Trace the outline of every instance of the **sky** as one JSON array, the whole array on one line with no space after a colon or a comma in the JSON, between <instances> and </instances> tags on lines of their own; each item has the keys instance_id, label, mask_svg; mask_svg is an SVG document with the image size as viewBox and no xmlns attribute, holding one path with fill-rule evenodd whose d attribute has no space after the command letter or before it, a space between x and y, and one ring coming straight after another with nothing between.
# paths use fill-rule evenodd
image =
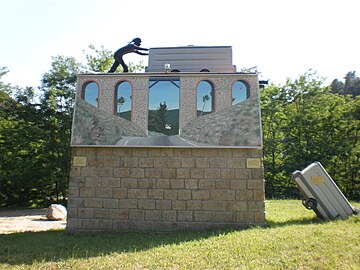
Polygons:
<instances>
[{"instance_id":1,"label":"sky","mask_svg":"<svg viewBox=\"0 0 360 270\"><path fill-rule=\"evenodd\" d=\"M232 46L233 63L238 69L256 67L260 80L267 80L278 85L284 85L287 78L295 79L311 69L315 71L329 83L335 78L342 79L348 71L357 71L356 75L360 76L360 18L358 13L360 9L360 0L224 0L220 1L198 0L183 0L179 1L161 0L139 0L135 1L99 0L0 0L0 67L7 67L9 73L3 77L2 81L23 87L28 86L38 87L43 74L51 69L52 57L59 55L75 57L79 62L85 62L84 50L89 52L88 45L92 44L96 47L114 51L130 42L134 37L139 37L143 40L142 47L171 47L192 45L199 46ZM147 57L131 54L124 57L125 62L139 63L143 59L143 64L147 66Z\"/></svg>"}]
</instances>

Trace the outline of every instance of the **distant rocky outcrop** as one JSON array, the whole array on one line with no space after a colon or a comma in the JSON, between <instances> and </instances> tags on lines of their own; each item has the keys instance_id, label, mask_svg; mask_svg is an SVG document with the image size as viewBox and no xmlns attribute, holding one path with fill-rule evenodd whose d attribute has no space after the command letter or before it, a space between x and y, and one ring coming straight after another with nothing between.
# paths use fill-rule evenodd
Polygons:
<instances>
[{"instance_id":1,"label":"distant rocky outcrop","mask_svg":"<svg viewBox=\"0 0 360 270\"><path fill-rule=\"evenodd\" d=\"M76 105L74 120L72 139L72 145L114 145L124 136L130 136L145 137L146 135L145 131L132 123L122 118L97 109L93 106L81 99L78 99Z\"/></svg>"},{"instance_id":2,"label":"distant rocky outcrop","mask_svg":"<svg viewBox=\"0 0 360 270\"><path fill-rule=\"evenodd\" d=\"M258 96L252 96L252 97L224 110L196 118L195 120L188 123L182 130L181 137L201 143L217 146L247 146L256 147L261 145L261 131Z\"/></svg>"}]
</instances>

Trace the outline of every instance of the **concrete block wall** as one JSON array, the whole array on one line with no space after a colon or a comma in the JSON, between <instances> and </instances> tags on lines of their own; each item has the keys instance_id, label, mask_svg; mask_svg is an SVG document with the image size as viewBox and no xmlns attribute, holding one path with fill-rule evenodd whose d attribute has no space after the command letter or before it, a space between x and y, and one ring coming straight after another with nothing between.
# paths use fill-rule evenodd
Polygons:
<instances>
[{"instance_id":1,"label":"concrete block wall","mask_svg":"<svg viewBox=\"0 0 360 270\"><path fill-rule=\"evenodd\" d=\"M187 230L198 230L222 228L237 228L255 224L261 225L265 223L264 184L261 149L241 148L140 148L94 147L72 147L72 166L70 178L67 230L72 232L83 231L134 231L157 232Z\"/></svg>"}]
</instances>

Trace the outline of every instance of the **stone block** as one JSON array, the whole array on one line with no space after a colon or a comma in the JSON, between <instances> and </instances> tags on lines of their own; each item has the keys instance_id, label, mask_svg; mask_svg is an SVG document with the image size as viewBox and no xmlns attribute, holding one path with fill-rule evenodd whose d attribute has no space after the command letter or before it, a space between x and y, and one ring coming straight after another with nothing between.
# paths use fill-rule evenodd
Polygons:
<instances>
[{"instance_id":1,"label":"stone block","mask_svg":"<svg viewBox=\"0 0 360 270\"><path fill-rule=\"evenodd\" d=\"M208 200L210 196L209 190L192 190L192 200Z\"/></svg>"},{"instance_id":2,"label":"stone block","mask_svg":"<svg viewBox=\"0 0 360 270\"><path fill-rule=\"evenodd\" d=\"M249 201L248 204L248 210L251 211L257 212L261 212L265 211L265 206L263 201Z\"/></svg>"},{"instance_id":3,"label":"stone block","mask_svg":"<svg viewBox=\"0 0 360 270\"><path fill-rule=\"evenodd\" d=\"M93 215L94 219L108 219L109 214L108 211L110 210L106 209L94 209L93 211Z\"/></svg>"},{"instance_id":4,"label":"stone block","mask_svg":"<svg viewBox=\"0 0 360 270\"><path fill-rule=\"evenodd\" d=\"M84 207L89 208L102 208L103 204L102 203L102 199L98 198L84 198Z\"/></svg>"},{"instance_id":5,"label":"stone block","mask_svg":"<svg viewBox=\"0 0 360 270\"><path fill-rule=\"evenodd\" d=\"M221 176L220 169L205 168L204 171L204 178L209 180L212 179L219 179Z\"/></svg>"},{"instance_id":6,"label":"stone block","mask_svg":"<svg viewBox=\"0 0 360 270\"><path fill-rule=\"evenodd\" d=\"M139 158L138 163L139 163L139 167L144 168L150 168L154 167L154 162L153 158L149 158L147 157L145 158Z\"/></svg>"},{"instance_id":7,"label":"stone block","mask_svg":"<svg viewBox=\"0 0 360 270\"><path fill-rule=\"evenodd\" d=\"M128 192L128 198L131 199L146 199L147 197L147 190L145 189L129 189Z\"/></svg>"},{"instance_id":8,"label":"stone block","mask_svg":"<svg viewBox=\"0 0 360 270\"><path fill-rule=\"evenodd\" d=\"M152 179L139 179L138 182L138 188L141 189L150 189L155 188L156 182L156 180Z\"/></svg>"},{"instance_id":9,"label":"stone block","mask_svg":"<svg viewBox=\"0 0 360 270\"><path fill-rule=\"evenodd\" d=\"M220 172L220 178L224 180L228 180L236 178L235 177L235 171L232 169L221 169Z\"/></svg>"},{"instance_id":10,"label":"stone block","mask_svg":"<svg viewBox=\"0 0 360 270\"><path fill-rule=\"evenodd\" d=\"M198 182L198 188L200 189L204 189L208 190L211 189L215 189L215 180L213 179L200 179Z\"/></svg>"},{"instance_id":11,"label":"stone block","mask_svg":"<svg viewBox=\"0 0 360 270\"><path fill-rule=\"evenodd\" d=\"M99 223L99 229L102 230L107 231L111 231L113 229L113 225L112 220L100 220Z\"/></svg>"},{"instance_id":12,"label":"stone block","mask_svg":"<svg viewBox=\"0 0 360 270\"><path fill-rule=\"evenodd\" d=\"M136 199L119 199L118 202L118 207L122 209L136 209L138 206L138 200Z\"/></svg>"},{"instance_id":13,"label":"stone block","mask_svg":"<svg viewBox=\"0 0 360 270\"><path fill-rule=\"evenodd\" d=\"M239 212L237 213L236 214L236 222L241 223L247 224L251 224L255 222L255 217L253 212Z\"/></svg>"},{"instance_id":14,"label":"stone block","mask_svg":"<svg viewBox=\"0 0 360 270\"><path fill-rule=\"evenodd\" d=\"M186 202L186 210L201 210L202 208L202 201L196 200L189 200L187 201Z\"/></svg>"},{"instance_id":15,"label":"stone block","mask_svg":"<svg viewBox=\"0 0 360 270\"><path fill-rule=\"evenodd\" d=\"M193 158L189 157L187 158L182 158L181 161L181 167L184 168L194 168L195 166L195 160Z\"/></svg>"},{"instance_id":16,"label":"stone block","mask_svg":"<svg viewBox=\"0 0 360 270\"><path fill-rule=\"evenodd\" d=\"M184 189L185 186L184 181L183 179L170 179L170 188L173 189Z\"/></svg>"},{"instance_id":17,"label":"stone block","mask_svg":"<svg viewBox=\"0 0 360 270\"><path fill-rule=\"evenodd\" d=\"M191 200L191 192L190 190L186 190L182 189L184 190L178 190L178 200Z\"/></svg>"},{"instance_id":18,"label":"stone block","mask_svg":"<svg viewBox=\"0 0 360 270\"><path fill-rule=\"evenodd\" d=\"M113 198L113 189L111 188L98 188L96 189L95 190L95 197L100 198Z\"/></svg>"},{"instance_id":19,"label":"stone block","mask_svg":"<svg viewBox=\"0 0 360 270\"><path fill-rule=\"evenodd\" d=\"M133 221L141 221L145 220L145 210L141 210L133 209L129 211L129 219Z\"/></svg>"},{"instance_id":20,"label":"stone block","mask_svg":"<svg viewBox=\"0 0 360 270\"><path fill-rule=\"evenodd\" d=\"M162 212L162 216L161 220L167 222L176 222L177 218L177 211L165 210L167 211L160 211Z\"/></svg>"},{"instance_id":21,"label":"stone block","mask_svg":"<svg viewBox=\"0 0 360 270\"><path fill-rule=\"evenodd\" d=\"M200 168L192 168L190 171L191 178L194 179L204 178L204 169Z\"/></svg>"},{"instance_id":22,"label":"stone block","mask_svg":"<svg viewBox=\"0 0 360 270\"><path fill-rule=\"evenodd\" d=\"M247 189L245 190L236 190L236 200L239 201L247 201L255 199L253 197L253 191L251 190L247 190Z\"/></svg>"},{"instance_id":23,"label":"stone block","mask_svg":"<svg viewBox=\"0 0 360 270\"><path fill-rule=\"evenodd\" d=\"M155 231L155 222L153 221L139 221L138 223L138 227L139 231L150 232Z\"/></svg>"},{"instance_id":24,"label":"stone block","mask_svg":"<svg viewBox=\"0 0 360 270\"><path fill-rule=\"evenodd\" d=\"M78 211L78 217L81 218L85 219L89 219L93 218L93 208L79 208Z\"/></svg>"},{"instance_id":25,"label":"stone block","mask_svg":"<svg viewBox=\"0 0 360 270\"><path fill-rule=\"evenodd\" d=\"M224 201L203 201L202 204L202 209L206 211L226 211L226 202Z\"/></svg>"},{"instance_id":26,"label":"stone block","mask_svg":"<svg viewBox=\"0 0 360 270\"><path fill-rule=\"evenodd\" d=\"M161 221L162 219L162 211L156 210L146 210L145 215L145 220L148 221Z\"/></svg>"},{"instance_id":27,"label":"stone block","mask_svg":"<svg viewBox=\"0 0 360 270\"><path fill-rule=\"evenodd\" d=\"M186 168L180 168L176 169L176 178L180 178L185 179L190 178L190 169Z\"/></svg>"},{"instance_id":28,"label":"stone block","mask_svg":"<svg viewBox=\"0 0 360 270\"><path fill-rule=\"evenodd\" d=\"M226 180L215 180L215 189L229 189L230 183L230 181Z\"/></svg>"},{"instance_id":29,"label":"stone block","mask_svg":"<svg viewBox=\"0 0 360 270\"><path fill-rule=\"evenodd\" d=\"M147 157L148 155L148 148L143 147L141 148L133 148L133 153L131 154L135 157Z\"/></svg>"},{"instance_id":30,"label":"stone block","mask_svg":"<svg viewBox=\"0 0 360 270\"><path fill-rule=\"evenodd\" d=\"M261 180L247 180L247 188L253 190L264 190L264 180L260 179Z\"/></svg>"},{"instance_id":31,"label":"stone block","mask_svg":"<svg viewBox=\"0 0 360 270\"><path fill-rule=\"evenodd\" d=\"M114 220L128 220L129 218L129 210L113 209L109 209L108 215L109 213L109 219Z\"/></svg>"},{"instance_id":32,"label":"stone block","mask_svg":"<svg viewBox=\"0 0 360 270\"><path fill-rule=\"evenodd\" d=\"M180 168L181 166L181 158L177 157L169 157L167 160L167 168Z\"/></svg>"},{"instance_id":33,"label":"stone block","mask_svg":"<svg viewBox=\"0 0 360 270\"><path fill-rule=\"evenodd\" d=\"M120 179L118 178L102 178L101 181L102 188L103 187L107 188L120 187Z\"/></svg>"},{"instance_id":34,"label":"stone block","mask_svg":"<svg viewBox=\"0 0 360 270\"><path fill-rule=\"evenodd\" d=\"M161 177L161 169L157 168L145 168L145 178L150 179L148 178L152 178L157 179Z\"/></svg>"},{"instance_id":35,"label":"stone block","mask_svg":"<svg viewBox=\"0 0 360 270\"><path fill-rule=\"evenodd\" d=\"M164 193L162 189L149 189L148 192L148 198L151 199L163 199L164 197Z\"/></svg>"},{"instance_id":36,"label":"stone block","mask_svg":"<svg viewBox=\"0 0 360 270\"><path fill-rule=\"evenodd\" d=\"M134 189L138 188L138 183L137 179L131 178L124 178L122 179L121 180L121 187L123 188Z\"/></svg>"},{"instance_id":37,"label":"stone block","mask_svg":"<svg viewBox=\"0 0 360 270\"><path fill-rule=\"evenodd\" d=\"M116 199L103 199L103 208L107 209L118 208L118 200Z\"/></svg>"},{"instance_id":38,"label":"stone block","mask_svg":"<svg viewBox=\"0 0 360 270\"><path fill-rule=\"evenodd\" d=\"M162 157L156 157L152 160L154 160L154 168L166 168L167 160L166 158Z\"/></svg>"},{"instance_id":39,"label":"stone block","mask_svg":"<svg viewBox=\"0 0 360 270\"><path fill-rule=\"evenodd\" d=\"M230 180L230 189L235 190L239 190L246 189L247 185L247 181L245 180Z\"/></svg>"},{"instance_id":40,"label":"stone block","mask_svg":"<svg viewBox=\"0 0 360 270\"><path fill-rule=\"evenodd\" d=\"M130 177L135 178L144 178L145 172L144 174L145 170L142 168L131 168L130 171Z\"/></svg>"},{"instance_id":41,"label":"stone block","mask_svg":"<svg viewBox=\"0 0 360 270\"><path fill-rule=\"evenodd\" d=\"M114 177L118 178L129 177L130 175L130 168L125 168L119 167L121 168L114 168Z\"/></svg>"},{"instance_id":42,"label":"stone block","mask_svg":"<svg viewBox=\"0 0 360 270\"><path fill-rule=\"evenodd\" d=\"M185 189L195 190L198 189L198 181L200 180L196 179L185 179Z\"/></svg>"},{"instance_id":43,"label":"stone block","mask_svg":"<svg viewBox=\"0 0 360 270\"><path fill-rule=\"evenodd\" d=\"M226 168L226 159L222 158L209 158L209 164L211 168Z\"/></svg>"},{"instance_id":44,"label":"stone block","mask_svg":"<svg viewBox=\"0 0 360 270\"><path fill-rule=\"evenodd\" d=\"M198 168L209 168L209 158L205 157L198 157L196 158L195 159L195 167Z\"/></svg>"},{"instance_id":45,"label":"stone block","mask_svg":"<svg viewBox=\"0 0 360 270\"><path fill-rule=\"evenodd\" d=\"M113 191L113 197L116 199L123 199L127 198L127 190L129 189L125 188L114 188Z\"/></svg>"},{"instance_id":46,"label":"stone block","mask_svg":"<svg viewBox=\"0 0 360 270\"><path fill-rule=\"evenodd\" d=\"M134 157L122 157L121 160L120 165L121 167L130 168L134 168L138 166L138 158Z\"/></svg>"},{"instance_id":47,"label":"stone block","mask_svg":"<svg viewBox=\"0 0 360 270\"><path fill-rule=\"evenodd\" d=\"M210 199L213 200L223 200L227 201L231 200L235 200L236 196L236 192L233 190L210 190Z\"/></svg>"},{"instance_id":48,"label":"stone block","mask_svg":"<svg viewBox=\"0 0 360 270\"><path fill-rule=\"evenodd\" d=\"M172 201L170 200L156 200L156 209L161 210L168 210L172 209Z\"/></svg>"},{"instance_id":49,"label":"stone block","mask_svg":"<svg viewBox=\"0 0 360 270\"><path fill-rule=\"evenodd\" d=\"M193 211L178 211L177 216L177 221L183 222L182 221L192 222L193 220Z\"/></svg>"},{"instance_id":50,"label":"stone block","mask_svg":"<svg viewBox=\"0 0 360 270\"><path fill-rule=\"evenodd\" d=\"M172 201L172 210L186 210L186 201L182 201L176 200L178 201Z\"/></svg>"},{"instance_id":51,"label":"stone block","mask_svg":"<svg viewBox=\"0 0 360 270\"><path fill-rule=\"evenodd\" d=\"M211 222L212 220L212 212L210 211L194 211L193 213L194 217L194 221L197 222Z\"/></svg>"},{"instance_id":52,"label":"stone block","mask_svg":"<svg viewBox=\"0 0 360 270\"><path fill-rule=\"evenodd\" d=\"M156 182L156 188L161 189L169 189L170 187L170 180L168 179L157 179Z\"/></svg>"},{"instance_id":53,"label":"stone block","mask_svg":"<svg viewBox=\"0 0 360 270\"><path fill-rule=\"evenodd\" d=\"M236 179L240 179L244 180L251 179L251 170L249 169L235 169L235 177Z\"/></svg>"},{"instance_id":54,"label":"stone block","mask_svg":"<svg viewBox=\"0 0 360 270\"><path fill-rule=\"evenodd\" d=\"M164 199L167 200L177 200L177 190L164 190Z\"/></svg>"},{"instance_id":55,"label":"stone block","mask_svg":"<svg viewBox=\"0 0 360 270\"><path fill-rule=\"evenodd\" d=\"M81 222L81 227L82 229L93 230L99 230L99 220L95 219L82 219Z\"/></svg>"},{"instance_id":56,"label":"stone block","mask_svg":"<svg viewBox=\"0 0 360 270\"><path fill-rule=\"evenodd\" d=\"M141 209L155 209L155 200L153 199L146 199L142 200L139 200L138 203L138 208Z\"/></svg>"},{"instance_id":57,"label":"stone block","mask_svg":"<svg viewBox=\"0 0 360 270\"><path fill-rule=\"evenodd\" d=\"M176 169L171 169L163 168L162 171L161 176L162 178L171 179L176 178Z\"/></svg>"}]
</instances>

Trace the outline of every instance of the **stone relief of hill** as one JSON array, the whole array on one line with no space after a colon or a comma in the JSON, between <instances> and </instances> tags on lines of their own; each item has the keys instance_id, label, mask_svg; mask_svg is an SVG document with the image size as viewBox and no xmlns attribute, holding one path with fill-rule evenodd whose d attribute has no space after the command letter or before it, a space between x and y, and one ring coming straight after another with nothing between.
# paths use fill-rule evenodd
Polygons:
<instances>
[{"instance_id":1,"label":"stone relief of hill","mask_svg":"<svg viewBox=\"0 0 360 270\"><path fill-rule=\"evenodd\" d=\"M128 121L122 118L97 109L93 106L81 99L77 99L74 121L72 139L72 145L113 145L123 137L121 136L127 136L146 137L145 131Z\"/></svg>"},{"instance_id":2,"label":"stone relief of hill","mask_svg":"<svg viewBox=\"0 0 360 270\"><path fill-rule=\"evenodd\" d=\"M199 117L187 124L182 130L181 137L201 143L217 146L249 146L254 147L261 146L261 135L260 114L258 96L252 96L252 97L224 110Z\"/></svg>"}]
</instances>

